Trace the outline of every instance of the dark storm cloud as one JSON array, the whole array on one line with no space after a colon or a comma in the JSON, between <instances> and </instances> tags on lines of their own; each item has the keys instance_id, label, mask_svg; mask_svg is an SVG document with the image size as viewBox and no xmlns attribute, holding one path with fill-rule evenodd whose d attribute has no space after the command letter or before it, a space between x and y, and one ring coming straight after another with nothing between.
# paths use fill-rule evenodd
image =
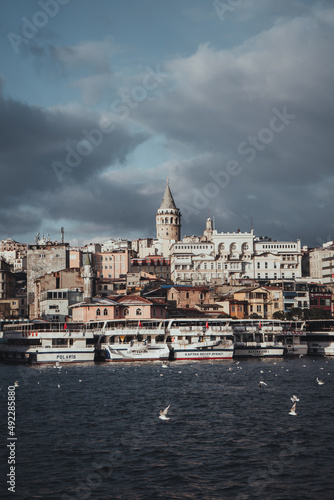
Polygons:
<instances>
[{"instance_id":1,"label":"dark storm cloud","mask_svg":"<svg viewBox=\"0 0 334 500\"><path fill-rule=\"evenodd\" d=\"M138 119L165 136L171 147L186 143L193 152L192 166L179 173L188 189L175 194L191 212L184 224L187 233L199 233L196 223L199 218L205 219L210 209L217 214L217 220L222 222L224 230L235 230L246 217L248 229L250 216L257 217L259 233L276 231L273 237L294 239L300 237L307 243L312 243L322 234L333 232L332 214L334 203L326 187L334 182L332 132L334 121L334 103L332 97L334 82L334 69L331 63L334 40L334 10L319 9L292 20L280 19L269 29L249 40L241 46L231 50L218 50L207 44L201 46L191 57L171 59L165 67L172 76L173 85L168 93L138 110ZM240 173L230 176L229 181L223 188L216 182L216 189L211 185L214 181L209 172L220 173L232 159L240 164ZM206 151L208 155L204 162L197 161Z\"/></svg>"},{"instance_id":2,"label":"dark storm cloud","mask_svg":"<svg viewBox=\"0 0 334 500\"><path fill-rule=\"evenodd\" d=\"M21 227L19 210L14 218L6 217L7 209L11 207L25 207L25 213L31 212L31 218L27 222L27 229L36 222L36 209L42 218L52 200L57 200L66 186L71 186L72 192L84 185L89 186L89 179L93 179L105 169L125 163L127 157L136 146L146 140L147 135L139 133L131 133L119 122L111 132L102 126L104 118L96 114L88 113L77 107L46 109L30 106L0 95L0 124L2 132L0 139L0 160L2 179L0 190L0 208L2 215L3 233L6 237L6 227L11 234ZM70 214L75 218L81 207L77 206ZM54 168L55 162L65 167L64 171ZM92 146L87 137L94 142L98 145Z\"/></svg>"}]
</instances>

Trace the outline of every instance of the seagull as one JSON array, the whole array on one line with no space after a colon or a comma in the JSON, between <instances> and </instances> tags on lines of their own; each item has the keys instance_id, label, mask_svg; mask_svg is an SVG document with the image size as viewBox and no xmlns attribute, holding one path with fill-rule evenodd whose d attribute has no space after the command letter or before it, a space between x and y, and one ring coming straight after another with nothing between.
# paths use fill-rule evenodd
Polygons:
<instances>
[{"instance_id":1,"label":"seagull","mask_svg":"<svg viewBox=\"0 0 334 500\"><path fill-rule=\"evenodd\" d=\"M316 378L318 385L324 385L324 381L319 379L317 378L319 377Z\"/></svg>"},{"instance_id":2,"label":"seagull","mask_svg":"<svg viewBox=\"0 0 334 500\"><path fill-rule=\"evenodd\" d=\"M297 414L295 410L296 410L296 400L290 410L289 415L297 416Z\"/></svg>"},{"instance_id":3,"label":"seagull","mask_svg":"<svg viewBox=\"0 0 334 500\"><path fill-rule=\"evenodd\" d=\"M166 416L168 411L170 407L170 405L168 405L164 410L160 410L159 414L159 418L163 420L168 420L171 419Z\"/></svg>"},{"instance_id":4,"label":"seagull","mask_svg":"<svg viewBox=\"0 0 334 500\"><path fill-rule=\"evenodd\" d=\"M19 382L17 381L14 382L14 387L19 387Z\"/></svg>"},{"instance_id":5,"label":"seagull","mask_svg":"<svg viewBox=\"0 0 334 500\"><path fill-rule=\"evenodd\" d=\"M291 401L294 403L300 401L298 397L295 395L294 394L291 398Z\"/></svg>"},{"instance_id":6,"label":"seagull","mask_svg":"<svg viewBox=\"0 0 334 500\"><path fill-rule=\"evenodd\" d=\"M58 388L60 388L60 385L58 383Z\"/></svg>"},{"instance_id":7,"label":"seagull","mask_svg":"<svg viewBox=\"0 0 334 500\"><path fill-rule=\"evenodd\" d=\"M161 367L164 368L168 368L168 364L167 366L164 362Z\"/></svg>"},{"instance_id":8,"label":"seagull","mask_svg":"<svg viewBox=\"0 0 334 500\"><path fill-rule=\"evenodd\" d=\"M265 382L261 381L259 383L259 387L262 388L263 386L267 386L267 384Z\"/></svg>"}]
</instances>

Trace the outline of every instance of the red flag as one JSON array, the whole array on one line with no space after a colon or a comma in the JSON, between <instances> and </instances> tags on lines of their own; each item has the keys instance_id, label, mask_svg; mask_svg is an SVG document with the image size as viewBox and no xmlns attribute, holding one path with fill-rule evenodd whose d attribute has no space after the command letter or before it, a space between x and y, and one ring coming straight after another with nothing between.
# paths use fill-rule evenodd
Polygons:
<instances>
[{"instance_id":1,"label":"red flag","mask_svg":"<svg viewBox=\"0 0 334 500\"><path fill-rule=\"evenodd\" d=\"M64 329L67 329L67 324L65 323L64 325Z\"/></svg>"},{"instance_id":2,"label":"red flag","mask_svg":"<svg viewBox=\"0 0 334 500\"><path fill-rule=\"evenodd\" d=\"M209 325L207 320L206 325L206 329L209 329Z\"/></svg>"},{"instance_id":3,"label":"red flag","mask_svg":"<svg viewBox=\"0 0 334 500\"><path fill-rule=\"evenodd\" d=\"M141 321L139 321L139 327L142 327Z\"/></svg>"},{"instance_id":4,"label":"red flag","mask_svg":"<svg viewBox=\"0 0 334 500\"><path fill-rule=\"evenodd\" d=\"M259 323L259 328L261 328L261 320Z\"/></svg>"}]
</instances>

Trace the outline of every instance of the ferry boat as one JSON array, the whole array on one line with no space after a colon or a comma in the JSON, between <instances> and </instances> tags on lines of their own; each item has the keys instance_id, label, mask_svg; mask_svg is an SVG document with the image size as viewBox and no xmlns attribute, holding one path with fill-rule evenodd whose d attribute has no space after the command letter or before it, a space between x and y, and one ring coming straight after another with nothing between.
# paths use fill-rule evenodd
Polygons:
<instances>
[{"instance_id":1,"label":"ferry boat","mask_svg":"<svg viewBox=\"0 0 334 500\"><path fill-rule=\"evenodd\" d=\"M97 346L98 352L98 358L108 361L138 361L171 360L196 360L219 359L229 359L233 357L233 333L231 328L225 320L191 319L171 319L158 321L150 320L139 321L129 320L114 320L91 324L89 328L94 330L96 335L100 337Z\"/></svg>"},{"instance_id":2,"label":"ferry boat","mask_svg":"<svg viewBox=\"0 0 334 500\"><path fill-rule=\"evenodd\" d=\"M310 320L306 322L306 335L308 346L308 354L313 355L334 356L334 320L329 319L323 320Z\"/></svg>"},{"instance_id":3,"label":"ferry boat","mask_svg":"<svg viewBox=\"0 0 334 500\"><path fill-rule=\"evenodd\" d=\"M44 321L10 325L4 325L3 336L0 343L0 361L4 362L41 364L42 363L69 363L94 361L95 351L95 339L93 331L87 331L84 325L71 323L52 323Z\"/></svg>"},{"instance_id":4,"label":"ferry boat","mask_svg":"<svg viewBox=\"0 0 334 500\"><path fill-rule=\"evenodd\" d=\"M267 320L240 320L233 320L234 344L234 357L282 357L284 352L284 347L282 342L277 339L282 330L281 321Z\"/></svg>"},{"instance_id":5,"label":"ferry boat","mask_svg":"<svg viewBox=\"0 0 334 500\"><path fill-rule=\"evenodd\" d=\"M233 331L229 321L224 319L211 319L201 318L189 319L184 318L180 319L173 319L167 320L166 329L166 341L170 351L170 360L200 360L231 359L233 356Z\"/></svg>"},{"instance_id":6,"label":"ferry boat","mask_svg":"<svg viewBox=\"0 0 334 500\"><path fill-rule=\"evenodd\" d=\"M282 330L281 334L277 335L277 340L283 343L284 349L284 355L291 356L302 356L307 355L308 351L308 346L306 333L305 328L305 322L301 321L287 322L283 321L281 324L282 326Z\"/></svg>"},{"instance_id":7,"label":"ferry boat","mask_svg":"<svg viewBox=\"0 0 334 500\"><path fill-rule=\"evenodd\" d=\"M89 325L99 337L97 348L99 352L98 357L107 361L146 361L169 360L169 349L165 341L165 330L164 323L153 320L136 321L134 320L116 320L114 321L106 321Z\"/></svg>"}]
</instances>

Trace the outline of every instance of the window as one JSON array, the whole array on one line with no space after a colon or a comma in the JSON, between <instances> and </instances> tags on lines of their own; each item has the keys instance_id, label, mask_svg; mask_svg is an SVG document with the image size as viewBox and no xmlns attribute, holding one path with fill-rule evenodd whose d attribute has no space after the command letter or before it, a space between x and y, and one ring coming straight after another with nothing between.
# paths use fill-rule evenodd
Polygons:
<instances>
[{"instance_id":1,"label":"window","mask_svg":"<svg viewBox=\"0 0 334 500\"><path fill-rule=\"evenodd\" d=\"M99 307L96 311L96 316L100 316L101 315L101 311Z\"/></svg>"},{"instance_id":2,"label":"window","mask_svg":"<svg viewBox=\"0 0 334 500\"><path fill-rule=\"evenodd\" d=\"M129 310L130 309L126 308L124 310L124 316L128 316L129 314Z\"/></svg>"},{"instance_id":3,"label":"window","mask_svg":"<svg viewBox=\"0 0 334 500\"><path fill-rule=\"evenodd\" d=\"M136 311L136 316L138 316L142 315L142 310L139 308L137 308Z\"/></svg>"},{"instance_id":4,"label":"window","mask_svg":"<svg viewBox=\"0 0 334 500\"><path fill-rule=\"evenodd\" d=\"M108 315L108 309L106 308L104 308L103 315L106 316Z\"/></svg>"},{"instance_id":5,"label":"window","mask_svg":"<svg viewBox=\"0 0 334 500\"><path fill-rule=\"evenodd\" d=\"M261 305L257 305L257 312L261 312Z\"/></svg>"}]
</instances>

